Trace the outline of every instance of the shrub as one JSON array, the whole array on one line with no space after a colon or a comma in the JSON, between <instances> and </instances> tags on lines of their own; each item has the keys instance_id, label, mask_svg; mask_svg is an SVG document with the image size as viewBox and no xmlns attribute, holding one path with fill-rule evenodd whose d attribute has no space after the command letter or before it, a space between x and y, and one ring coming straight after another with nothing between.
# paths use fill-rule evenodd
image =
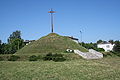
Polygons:
<instances>
[{"instance_id":1,"label":"shrub","mask_svg":"<svg viewBox=\"0 0 120 80\"><path fill-rule=\"evenodd\" d=\"M38 57L34 55L33 55L29 57L29 61L37 61Z\"/></svg>"},{"instance_id":2,"label":"shrub","mask_svg":"<svg viewBox=\"0 0 120 80\"><path fill-rule=\"evenodd\" d=\"M103 55L105 57L114 57L119 56L120 58L120 55L117 55L119 54L113 51L109 51L111 52L104 52Z\"/></svg>"},{"instance_id":3,"label":"shrub","mask_svg":"<svg viewBox=\"0 0 120 80\"><path fill-rule=\"evenodd\" d=\"M112 58L113 54L109 52L106 53L104 53L103 56L106 57L111 56Z\"/></svg>"},{"instance_id":4,"label":"shrub","mask_svg":"<svg viewBox=\"0 0 120 80\"><path fill-rule=\"evenodd\" d=\"M105 51L103 48L95 48L95 50L100 52Z\"/></svg>"},{"instance_id":5,"label":"shrub","mask_svg":"<svg viewBox=\"0 0 120 80\"><path fill-rule=\"evenodd\" d=\"M9 57L11 58L8 59L8 61L16 61L21 58L18 56L13 55Z\"/></svg>"},{"instance_id":6,"label":"shrub","mask_svg":"<svg viewBox=\"0 0 120 80\"><path fill-rule=\"evenodd\" d=\"M3 61L4 60L1 56L0 59L0 61Z\"/></svg>"},{"instance_id":7,"label":"shrub","mask_svg":"<svg viewBox=\"0 0 120 80\"><path fill-rule=\"evenodd\" d=\"M115 41L115 44L113 48L113 51L117 53L118 54L120 54L120 41Z\"/></svg>"},{"instance_id":8,"label":"shrub","mask_svg":"<svg viewBox=\"0 0 120 80\"><path fill-rule=\"evenodd\" d=\"M42 56L40 55L38 55L37 58L38 60L42 60Z\"/></svg>"},{"instance_id":9,"label":"shrub","mask_svg":"<svg viewBox=\"0 0 120 80\"><path fill-rule=\"evenodd\" d=\"M52 60L52 55L53 57L52 53L48 53L44 58L43 56L43 60L50 60L48 61Z\"/></svg>"},{"instance_id":10,"label":"shrub","mask_svg":"<svg viewBox=\"0 0 120 80\"><path fill-rule=\"evenodd\" d=\"M120 54L118 54L116 55L120 57Z\"/></svg>"},{"instance_id":11,"label":"shrub","mask_svg":"<svg viewBox=\"0 0 120 80\"><path fill-rule=\"evenodd\" d=\"M120 52L118 52L110 51L117 56L119 56L120 58Z\"/></svg>"},{"instance_id":12,"label":"shrub","mask_svg":"<svg viewBox=\"0 0 120 80\"><path fill-rule=\"evenodd\" d=\"M62 56L64 55L60 54L54 54L53 57L53 61L58 62L59 60L59 62L67 60Z\"/></svg>"},{"instance_id":13,"label":"shrub","mask_svg":"<svg viewBox=\"0 0 120 80\"><path fill-rule=\"evenodd\" d=\"M50 61L51 60L56 62L61 61L59 62L64 61L67 60L62 56L64 55L60 54L55 53L57 54L48 53L43 59L43 60L47 60Z\"/></svg>"}]
</instances>

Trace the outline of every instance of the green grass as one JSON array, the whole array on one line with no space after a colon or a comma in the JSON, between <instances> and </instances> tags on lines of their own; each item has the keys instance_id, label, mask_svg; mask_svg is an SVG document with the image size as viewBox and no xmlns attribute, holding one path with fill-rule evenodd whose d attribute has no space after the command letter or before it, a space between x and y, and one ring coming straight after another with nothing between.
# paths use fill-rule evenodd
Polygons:
<instances>
[{"instance_id":1,"label":"green grass","mask_svg":"<svg viewBox=\"0 0 120 80\"><path fill-rule=\"evenodd\" d=\"M14 61L16 62L8 61L0 61L0 80L120 80L120 57L113 57L115 58L110 57L109 58L105 58L98 60L83 60L85 59L74 60L62 62L44 61L37 61L33 62L25 61Z\"/></svg>"},{"instance_id":2,"label":"green grass","mask_svg":"<svg viewBox=\"0 0 120 80\"><path fill-rule=\"evenodd\" d=\"M39 58L40 61L44 59L43 58L44 56L45 58L46 54L34 53L36 54L32 53L34 54L8 54L0 55L0 57L2 57L4 61L8 61L9 58L11 58L9 57L13 55L18 56L21 58L16 61L29 61L29 57L33 55L38 56L42 57L41 58L40 60ZM59 54L63 54L64 57L67 61L72 60L77 60L82 59L82 57L74 53L61 53Z\"/></svg>"},{"instance_id":3,"label":"green grass","mask_svg":"<svg viewBox=\"0 0 120 80\"><path fill-rule=\"evenodd\" d=\"M35 53L33 54L39 53L43 54L44 53L48 53L50 52L55 53L59 53L64 52L67 50L65 49L70 49L74 50L75 49L79 49L81 51L85 52L89 51L85 48L81 46L75 42L71 40L71 39L67 37L61 36L55 33L52 33L48 34L49 35L43 37L36 41L31 43L32 44L27 45L18 51L16 54L31 54Z\"/></svg>"}]
</instances>

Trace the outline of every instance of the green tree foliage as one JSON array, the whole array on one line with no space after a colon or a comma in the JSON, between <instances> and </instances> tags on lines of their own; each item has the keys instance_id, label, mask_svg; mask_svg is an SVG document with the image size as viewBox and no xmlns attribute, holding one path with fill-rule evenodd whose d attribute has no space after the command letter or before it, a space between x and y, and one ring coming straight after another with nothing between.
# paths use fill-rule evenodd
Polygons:
<instances>
[{"instance_id":1,"label":"green tree foliage","mask_svg":"<svg viewBox=\"0 0 120 80\"><path fill-rule=\"evenodd\" d=\"M38 57L35 55L33 55L29 57L29 61L37 61Z\"/></svg>"},{"instance_id":2,"label":"green tree foliage","mask_svg":"<svg viewBox=\"0 0 120 80\"><path fill-rule=\"evenodd\" d=\"M10 35L8 39L8 43L11 43L13 39L21 39L21 31L16 30L16 31L11 34Z\"/></svg>"},{"instance_id":3,"label":"green tree foliage","mask_svg":"<svg viewBox=\"0 0 120 80\"><path fill-rule=\"evenodd\" d=\"M115 41L115 45L113 49L114 52L120 53L120 41Z\"/></svg>"},{"instance_id":4,"label":"green tree foliage","mask_svg":"<svg viewBox=\"0 0 120 80\"><path fill-rule=\"evenodd\" d=\"M24 45L24 41L25 40L21 39L21 31L16 30L18 31L13 32L8 39L8 46L6 47L9 47L8 52L13 54L14 53L18 50L22 48Z\"/></svg>"},{"instance_id":5,"label":"green tree foliage","mask_svg":"<svg viewBox=\"0 0 120 80\"><path fill-rule=\"evenodd\" d=\"M0 39L0 44L1 46L2 42Z\"/></svg>"},{"instance_id":6,"label":"green tree foliage","mask_svg":"<svg viewBox=\"0 0 120 80\"><path fill-rule=\"evenodd\" d=\"M13 55L9 57L11 58L8 59L8 61L16 61L21 58L18 56Z\"/></svg>"},{"instance_id":7,"label":"green tree foliage","mask_svg":"<svg viewBox=\"0 0 120 80\"><path fill-rule=\"evenodd\" d=\"M105 51L103 48L95 48L95 50L100 52Z\"/></svg>"},{"instance_id":8,"label":"green tree foliage","mask_svg":"<svg viewBox=\"0 0 120 80\"><path fill-rule=\"evenodd\" d=\"M21 32L17 30L18 31L13 32L9 37L8 39L8 43L3 43L1 44L0 42L0 54L13 54L18 50L22 48L25 44L24 45L24 41L25 40L21 39Z\"/></svg>"},{"instance_id":9,"label":"green tree foliage","mask_svg":"<svg viewBox=\"0 0 120 80\"><path fill-rule=\"evenodd\" d=\"M80 42L80 46L82 43L82 46L88 49L92 49L97 48L97 44L95 43L86 43L82 42L81 44Z\"/></svg>"},{"instance_id":10,"label":"green tree foliage","mask_svg":"<svg viewBox=\"0 0 120 80\"><path fill-rule=\"evenodd\" d=\"M20 49L24 46L24 42L23 39L15 38L17 39L14 39L12 40L10 45L11 45L12 50L15 50L12 52L15 52Z\"/></svg>"},{"instance_id":11,"label":"green tree foliage","mask_svg":"<svg viewBox=\"0 0 120 80\"><path fill-rule=\"evenodd\" d=\"M2 46L2 41L0 39L0 52L1 54Z\"/></svg>"},{"instance_id":12,"label":"green tree foliage","mask_svg":"<svg viewBox=\"0 0 120 80\"><path fill-rule=\"evenodd\" d=\"M102 40L98 40L97 43L98 44L104 41Z\"/></svg>"},{"instance_id":13,"label":"green tree foliage","mask_svg":"<svg viewBox=\"0 0 120 80\"><path fill-rule=\"evenodd\" d=\"M105 50L102 48L97 48L97 43L86 43L83 42L79 44L88 49L93 49L97 51L101 51L100 52Z\"/></svg>"},{"instance_id":14,"label":"green tree foliage","mask_svg":"<svg viewBox=\"0 0 120 80\"><path fill-rule=\"evenodd\" d=\"M0 43L0 54L3 54L7 52L8 50L8 45L5 43Z\"/></svg>"},{"instance_id":15,"label":"green tree foliage","mask_svg":"<svg viewBox=\"0 0 120 80\"><path fill-rule=\"evenodd\" d=\"M107 41L110 42L112 44L114 44L114 41L112 40Z\"/></svg>"},{"instance_id":16,"label":"green tree foliage","mask_svg":"<svg viewBox=\"0 0 120 80\"><path fill-rule=\"evenodd\" d=\"M11 45L9 44L3 43L2 46L2 50L1 54L10 54L11 52Z\"/></svg>"}]
</instances>

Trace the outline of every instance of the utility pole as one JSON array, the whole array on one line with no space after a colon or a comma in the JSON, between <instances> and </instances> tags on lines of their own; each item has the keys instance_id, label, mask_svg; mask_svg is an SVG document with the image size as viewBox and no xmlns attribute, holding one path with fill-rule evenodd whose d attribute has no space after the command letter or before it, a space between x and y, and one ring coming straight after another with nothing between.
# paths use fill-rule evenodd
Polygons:
<instances>
[{"instance_id":1,"label":"utility pole","mask_svg":"<svg viewBox=\"0 0 120 80\"><path fill-rule=\"evenodd\" d=\"M56 12L52 10L52 9L51 7L51 11L47 12L51 14L51 29L52 27L51 32L53 33L54 32L54 28L53 19L53 13L54 13Z\"/></svg>"}]
</instances>

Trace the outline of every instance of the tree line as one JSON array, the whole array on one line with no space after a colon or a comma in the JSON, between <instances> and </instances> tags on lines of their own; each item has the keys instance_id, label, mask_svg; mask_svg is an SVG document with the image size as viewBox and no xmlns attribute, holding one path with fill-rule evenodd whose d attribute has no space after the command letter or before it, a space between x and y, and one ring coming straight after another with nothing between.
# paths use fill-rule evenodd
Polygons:
<instances>
[{"instance_id":1,"label":"tree line","mask_svg":"<svg viewBox=\"0 0 120 80\"><path fill-rule=\"evenodd\" d=\"M0 54L13 54L23 47L25 46L24 40L21 38L21 31L17 30L11 34L10 35L7 40L7 43L2 43L1 39L0 41ZM79 44L88 49L93 49L99 51L103 51L105 50L101 48L97 48L97 44L104 42L105 42L107 41L99 40L95 43L83 43L85 42L79 43ZM120 42L118 39L117 41L109 40L108 42L112 43L110 44L115 44L114 49L113 47L113 52L118 53L120 53Z\"/></svg>"},{"instance_id":2,"label":"tree line","mask_svg":"<svg viewBox=\"0 0 120 80\"><path fill-rule=\"evenodd\" d=\"M7 40L7 43L2 43L1 39L0 42L0 54L14 54L15 52L23 47L24 47L25 43L24 45L24 41L21 37L21 31L17 30L11 34L10 35Z\"/></svg>"},{"instance_id":3,"label":"tree line","mask_svg":"<svg viewBox=\"0 0 120 80\"><path fill-rule=\"evenodd\" d=\"M107 43L107 41L101 40L99 40L95 43L90 42L92 43L83 43L85 42L79 43L79 44L88 49L93 49L97 51L104 51L104 49L102 48L97 48L97 44L99 44L103 42L104 44L106 41ZM120 54L120 41L119 40L113 41L115 40L109 40L108 42L111 43L111 44L115 44L113 48L113 51L112 52Z\"/></svg>"}]
</instances>

